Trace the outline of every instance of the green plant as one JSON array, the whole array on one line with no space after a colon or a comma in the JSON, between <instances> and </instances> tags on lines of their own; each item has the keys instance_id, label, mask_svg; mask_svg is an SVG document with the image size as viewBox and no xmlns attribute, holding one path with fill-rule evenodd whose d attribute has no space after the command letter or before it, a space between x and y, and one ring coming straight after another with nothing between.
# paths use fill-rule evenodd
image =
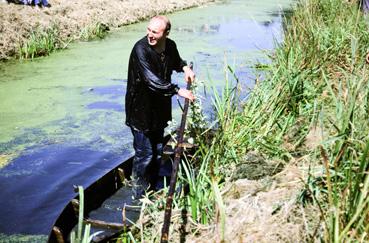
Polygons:
<instances>
[{"instance_id":1,"label":"green plant","mask_svg":"<svg viewBox=\"0 0 369 243\"><path fill-rule=\"evenodd\" d=\"M299 2L290 18L286 27L284 42L276 48L270 68L270 76L255 88L246 103L242 120L247 124L243 134L251 139L244 144L250 148L256 149L270 156L288 160L303 155L307 156L313 165L324 162L325 174L317 178L309 177L302 199L314 195L313 203L318 203L325 223L325 232L315 236L329 242L362 241L368 239L367 231L369 227L368 211L367 170L368 172L367 148L364 141L368 141L367 103L368 97L368 75L363 58L367 51L369 40L365 18L354 4L338 0L310 0ZM307 134L315 127L322 131L322 140L317 142L321 145L312 149L304 146Z\"/></svg>"},{"instance_id":2,"label":"green plant","mask_svg":"<svg viewBox=\"0 0 369 243\"><path fill-rule=\"evenodd\" d=\"M32 32L28 40L19 47L19 52L18 56L22 59L32 59L36 57L49 55L52 52L56 50L61 48L65 48L66 46L59 38L59 30L55 25L50 28L45 30L38 28Z\"/></svg>"},{"instance_id":3,"label":"green plant","mask_svg":"<svg viewBox=\"0 0 369 243\"><path fill-rule=\"evenodd\" d=\"M83 222L84 202L84 191L82 186L78 186L79 196L79 215L78 220L77 233L74 231L71 232L70 239L71 243L88 243L92 241L93 237L101 233L99 232L95 232L94 234L90 234L91 226L90 224L83 226ZM82 234L83 231L83 236Z\"/></svg>"},{"instance_id":4,"label":"green plant","mask_svg":"<svg viewBox=\"0 0 369 243\"><path fill-rule=\"evenodd\" d=\"M109 27L105 24L101 22L96 22L90 25L89 25L81 30L80 37L81 41L82 40L88 41L96 38L102 39L106 36L109 30Z\"/></svg>"}]
</instances>

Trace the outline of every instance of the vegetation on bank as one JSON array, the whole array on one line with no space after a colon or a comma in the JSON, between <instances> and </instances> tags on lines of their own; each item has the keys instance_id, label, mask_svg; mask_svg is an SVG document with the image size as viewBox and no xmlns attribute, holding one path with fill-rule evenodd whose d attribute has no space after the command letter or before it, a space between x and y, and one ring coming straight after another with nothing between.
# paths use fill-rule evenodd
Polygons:
<instances>
[{"instance_id":1,"label":"vegetation on bank","mask_svg":"<svg viewBox=\"0 0 369 243\"><path fill-rule=\"evenodd\" d=\"M241 107L237 95L238 89L226 85L223 94L213 93L216 125L209 129L204 129L199 111L193 113L192 131L198 148L194 156L184 161L180 175L181 185L189 190L175 201L172 220L173 224L170 235L179 239L187 234L195 235L202 229L216 230L219 242L225 239L224 231L232 222L225 223L225 207L220 189L227 183L244 156L249 151L256 151L269 159L278 161L285 166L303 159L309 163L308 177L304 179L304 186L295 202L304 208L315 207L321 215L314 215L319 222L313 226L306 222L304 237L305 241L344 242L348 241L363 242L369 241L369 95L368 68L365 59L369 44L368 19L358 10L357 3L338 0L301 0L295 8L291 17L287 20L284 42L279 45L272 56L272 63L268 66L267 77L263 82L259 82ZM158 200L145 202L142 209L144 213L137 225L136 233L140 240L159 240L162 215L156 209L163 208L164 198ZM227 84L234 79L232 69L228 68Z\"/></svg>"},{"instance_id":2,"label":"vegetation on bank","mask_svg":"<svg viewBox=\"0 0 369 243\"><path fill-rule=\"evenodd\" d=\"M300 2L287 26L284 43L276 51L271 68L272 77L259 85L246 105L243 115L247 124L253 127L244 135L250 138L244 146L249 147L251 141L258 141L252 146L267 154L288 160L305 156L311 161L311 167L322 165L324 169L320 176L311 175L306 182L306 189L301 195L301 202L316 204L321 211L321 227L312 232L311 237L322 239L326 242L359 241L369 241L369 226L369 160L368 156L369 144L369 94L368 69L365 60L369 44L368 21L358 8L356 0L350 3L342 0L310 0ZM253 111L263 111L259 115Z\"/></svg>"},{"instance_id":3,"label":"vegetation on bank","mask_svg":"<svg viewBox=\"0 0 369 243\"><path fill-rule=\"evenodd\" d=\"M22 59L31 59L42 56L46 56L55 51L59 49L64 49L68 47L68 44L74 40L80 40L87 41L98 38L99 39L103 39L107 34L110 28L104 24L100 22L96 22L96 23L89 25L82 29L80 33L77 37L64 39L61 36L59 26L55 24L45 30L38 28L32 31L27 41L19 44L17 58Z\"/></svg>"},{"instance_id":4,"label":"vegetation on bank","mask_svg":"<svg viewBox=\"0 0 369 243\"><path fill-rule=\"evenodd\" d=\"M192 7L203 5L214 0L193 0L179 1L163 0L159 2L142 0L143 1L126 0L128 1L114 0L105 0L97 1L87 0L71 1L53 0L50 8L42 8L16 4L9 4L0 2L0 14L1 18L0 25L0 61L16 58L24 59L47 55L56 50L66 48L71 41L82 40L89 40L95 38L103 38L109 29L117 28L140 21L147 19L158 14L164 14Z\"/></svg>"}]
</instances>

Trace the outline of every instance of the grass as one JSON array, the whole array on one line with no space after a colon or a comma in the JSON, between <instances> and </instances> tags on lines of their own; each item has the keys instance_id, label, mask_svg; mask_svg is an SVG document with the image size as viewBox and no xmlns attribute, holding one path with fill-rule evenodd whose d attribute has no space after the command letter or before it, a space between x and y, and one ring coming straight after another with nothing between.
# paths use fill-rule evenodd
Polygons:
<instances>
[{"instance_id":1,"label":"grass","mask_svg":"<svg viewBox=\"0 0 369 243\"><path fill-rule=\"evenodd\" d=\"M29 39L24 43L20 45L18 53L18 57L21 59L32 59L36 57L49 55L52 52L58 49L60 49L64 46L61 40L58 38L59 34L59 29L54 24L54 26L46 30L37 29L31 32Z\"/></svg>"},{"instance_id":2,"label":"grass","mask_svg":"<svg viewBox=\"0 0 369 243\"><path fill-rule=\"evenodd\" d=\"M97 22L85 27L81 30L79 36L74 38L70 38L66 41L62 40L60 31L56 24L45 30L40 28L37 29L31 32L29 38L23 43L19 45L18 52L18 59L31 59L42 56L46 56L55 51L61 49L65 49L71 41L75 40L79 40L88 41L95 39L102 39L108 34L109 28L105 23Z\"/></svg>"},{"instance_id":3,"label":"grass","mask_svg":"<svg viewBox=\"0 0 369 243\"><path fill-rule=\"evenodd\" d=\"M213 140L213 144L209 145L209 154L203 158L210 158L216 177L227 178L227 168L238 161L245 152L252 150L259 151L270 159L283 160L287 163L306 156L313 167L323 164L326 171L321 178L310 178L310 181L322 181L311 186L316 195L308 195L313 203L321 208L322 226L310 235L311 240L323 240L327 242L358 241L368 241L369 215L369 171L368 151L369 135L368 111L369 87L367 65L364 57L368 51L369 41L368 22L358 8L356 3L337 0L323 1L311 0L307 1L303 0L298 3L286 26L284 42L277 47L274 54L267 79L257 85L248 98L241 112L237 112L238 107L234 104L236 92L226 92L218 96L214 94L214 102L218 120L218 128ZM307 137L313 131L319 131L322 139L314 142L319 146L309 146ZM217 148L211 146L217 144Z\"/></svg>"},{"instance_id":4,"label":"grass","mask_svg":"<svg viewBox=\"0 0 369 243\"><path fill-rule=\"evenodd\" d=\"M84 191L82 186L78 186L79 196L79 212L77 229L72 231L70 235L70 242L73 243L88 243L92 241L93 237L101 233L99 231L92 234L90 233L91 227L91 225L89 224L84 225L83 221L84 217L83 213L84 211Z\"/></svg>"},{"instance_id":5,"label":"grass","mask_svg":"<svg viewBox=\"0 0 369 243\"><path fill-rule=\"evenodd\" d=\"M89 41L95 39L104 39L107 34L109 30L109 27L105 24L100 22L96 22L96 23L89 25L82 29L79 39L86 41Z\"/></svg>"},{"instance_id":6,"label":"grass","mask_svg":"<svg viewBox=\"0 0 369 243\"><path fill-rule=\"evenodd\" d=\"M350 3L338 0L324 1L310 0L299 2L287 26L284 42L276 49L270 69L270 77L259 85L252 93L240 118L248 126L243 126L244 147L261 151L272 158L280 158L286 161L303 156L308 156L312 166L323 164L325 169L322 183L314 185L312 190L318 192L312 200L323 209L324 230L312 236L327 242L358 241L369 240L367 230L369 226L368 209L368 174L369 162L367 158L368 134L369 129L367 103L368 97L368 72L364 58L369 44L368 26L367 22L355 3ZM315 148L306 147L306 137L314 128L319 130L323 138Z\"/></svg>"}]
</instances>

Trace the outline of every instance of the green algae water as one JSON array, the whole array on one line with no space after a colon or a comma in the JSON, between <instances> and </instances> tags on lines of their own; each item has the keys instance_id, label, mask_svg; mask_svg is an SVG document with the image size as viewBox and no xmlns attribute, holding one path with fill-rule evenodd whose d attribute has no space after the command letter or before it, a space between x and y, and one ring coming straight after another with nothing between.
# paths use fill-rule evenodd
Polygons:
<instances>
[{"instance_id":1,"label":"green algae water","mask_svg":"<svg viewBox=\"0 0 369 243\"><path fill-rule=\"evenodd\" d=\"M29 61L14 61L0 65L0 217L0 243L10 235L47 235L51 229L52 224L67 202L74 196L73 185L82 185L86 187L132 154L130 130L124 125L124 98L129 54L134 43L145 34L147 22L124 27L112 33L104 40L72 44L68 50L54 53L50 56ZM291 0L270 1L233 0L214 4L169 15L173 28L169 37L175 40L183 59L194 62L197 79L221 88L224 82L224 66L225 62L234 67L241 83L246 87L252 88L254 74L251 68L251 64L264 59L263 50L271 50L276 42L282 39L282 15L284 10L290 8ZM174 75L172 80L184 87L183 75ZM206 108L211 105L210 98L204 97L202 102ZM179 112L177 108L174 112L178 118ZM31 243L33 238L27 237Z\"/></svg>"}]
</instances>

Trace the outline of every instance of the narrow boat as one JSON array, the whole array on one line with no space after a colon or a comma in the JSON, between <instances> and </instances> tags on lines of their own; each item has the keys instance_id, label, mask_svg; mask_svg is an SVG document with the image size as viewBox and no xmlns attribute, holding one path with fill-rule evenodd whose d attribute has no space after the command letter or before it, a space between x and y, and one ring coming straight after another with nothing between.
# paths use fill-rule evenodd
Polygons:
<instances>
[{"instance_id":1,"label":"narrow boat","mask_svg":"<svg viewBox=\"0 0 369 243\"><path fill-rule=\"evenodd\" d=\"M90 216L95 210L99 210L105 201L113 196L123 187L125 178L129 178L131 173L133 156L113 169L89 186L84 191L84 222L92 224L95 222L105 223L101 220L95 219ZM79 198L78 194L75 198L69 201L55 222L49 235L48 242L51 243L60 243L69 242L71 232L78 222ZM106 222L105 225L111 224L111 234L104 236L108 237L122 229L122 224L110 222ZM105 226L101 228L106 228L110 226Z\"/></svg>"},{"instance_id":2,"label":"narrow boat","mask_svg":"<svg viewBox=\"0 0 369 243\"><path fill-rule=\"evenodd\" d=\"M89 186L84 191L84 223L91 224L92 233L98 231L103 231L95 237L92 242L107 242L122 232L125 228L130 226L130 222L137 220L140 212L139 208L135 208L130 187L125 184L130 176L132 171L132 166L133 156L113 169ZM70 234L78 223L79 198L78 194L75 198L69 201L55 222L49 235L48 243L64 243L70 241ZM128 205L126 213L128 219L123 225L123 218L122 213L124 205ZM174 153L171 146L165 146L164 153L169 155ZM165 139L167 145L169 140L169 135Z\"/></svg>"}]
</instances>

